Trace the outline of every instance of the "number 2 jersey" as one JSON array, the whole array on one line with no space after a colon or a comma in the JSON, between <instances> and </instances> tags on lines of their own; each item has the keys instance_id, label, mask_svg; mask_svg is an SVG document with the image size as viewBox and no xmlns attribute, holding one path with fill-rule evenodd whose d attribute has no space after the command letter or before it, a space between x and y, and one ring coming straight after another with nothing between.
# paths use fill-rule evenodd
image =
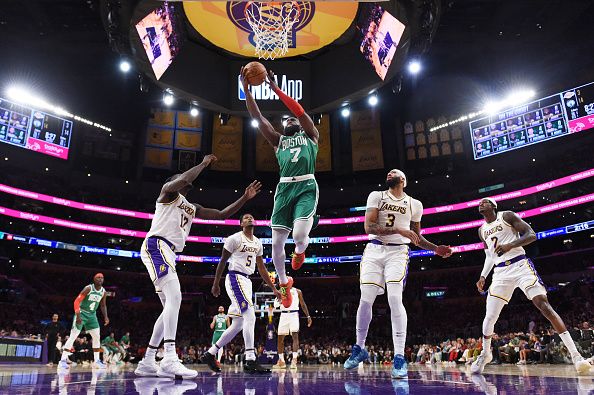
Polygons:
<instances>
[{"instance_id":1,"label":"number 2 jersey","mask_svg":"<svg viewBox=\"0 0 594 395\"><path fill-rule=\"evenodd\" d=\"M161 203L157 202L154 216L147 237L156 236L164 238L174 246L174 251L178 253L183 251L186 241L189 235L190 229L197 210L195 206L187 201L183 195L178 194L178 197L170 203Z\"/></svg>"},{"instance_id":2,"label":"number 2 jersey","mask_svg":"<svg viewBox=\"0 0 594 395\"><path fill-rule=\"evenodd\" d=\"M254 273L256 264L256 256L263 256L263 246L260 240L254 236L251 240L246 237L242 230L226 238L224 244L224 249L230 252L231 256L228 261L230 271L234 271L246 274L248 276Z\"/></svg>"},{"instance_id":3,"label":"number 2 jersey","mask_svg":"<svg viewBox=\"0 0 594 395\"><path fill-rule=\"evenodd\" d=\"M421 202L405 194L402 198L397 198L391 194L389 190L383 191L374 191L370 193L367 202L367 209L377 208L379 210L378 215L378 224L389 229L396 228L410 230L410 222L420 222L422 217L423 207ZM411 243L409 239L398 234L388 235L378 235L370 234L370 239L375 239L380 241L385 244L406 244Z\"/></svg>"},{"instance_id":4,"label":"number 2 jersey","mask_svg":"<svg viewBox=\"0 0 594 395\"><path fill-rule=\"evenodd\" d=\"M519 233L509 224L503 219L503 212L498 212L495 220L490 223L485 223L481 226L480 231L481 236L495 260L495 264L497 264L516 257L516 256L525 255L525 251L523 247L514 247L504 254L498 257L495 250L498 245L511 243L520 237Z\"/></svg>"}]
</instances>

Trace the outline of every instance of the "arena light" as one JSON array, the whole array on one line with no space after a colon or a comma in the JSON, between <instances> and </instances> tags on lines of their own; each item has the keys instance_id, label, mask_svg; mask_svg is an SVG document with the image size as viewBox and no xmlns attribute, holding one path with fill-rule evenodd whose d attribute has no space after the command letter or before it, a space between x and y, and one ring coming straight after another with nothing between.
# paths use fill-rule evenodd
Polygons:
<instances>
[{"instance_id":1,"label":"arena light","mask_svg":"<svg viewBox=\"0 0 594 395\"><path fill-rule=\"evenodd\" d=\"M72 113L59 106L54 105L44 98L33 94L28 90L22 87L16 86L7 87L6 94L8 98L16 102L39 109L50 111L56 115L75 120L106 131L110 132L112 129L106 126Z\"/></svg>"},{"instance_id":2,"label":"arena light","mask_svg":"<svg viewBox=\"0 0 594 395\"><path fill-rule=\"evenodd\" d=\"M468 113L470 114L463 115L453 120L436 126L429 129L430 133L453 125L461 122L470 120L480 115L485 113L485 110L480 110L482 111Z\"/></svg>"},{"instance_id":3,"label":"arena light","mask_svg":"<svg viewBox=\"0 0 594 395\"><path fill-rule=\"evenodd\" d=\"M258 120L254 119L251 120L251 125L253 128L257 128L259 125L259 124Z\"/></svg>"},{"instance_id":4,"label":"arena light","mask_svg":"<svg viewBox=\"0 0 594 395\"><path fill-rule=\"evenodd\" d=\"M199 111L198 108L194 107L193 106L190 110L190 115L193 117L197 117L199 115Z\"/></svg>"},{"instance_id":5,"label":"arena light","mask_svg":"<svg viewBox=\"0 0 594 395\"><path fill-rule=\"evenodd\" d=\"M341 111L341 115L344 119L345 118L349 117L350 113L350 109L347 107L343 107Z\"/></svg>"},{"instance_id":6,"label":"arena light","mask_svg":"<svg viewBox=\"0 0 594 395\"><path fill-rule=\"evenodd\" d=\"M421 63L417 60L411 60L408 65L408 72L414 75L418 74L421 70Z\"/></svg>"},{"instance_id":7,"label":"arena light","mask_svg":"<svg viewBox=\"0 0 594 395\"><path fill-rule=\"evenodd\" d=\"M368 100L368 104L373 107L374 105L375 107L378 103L378 99L377 95L373 94L374 95L369 96Z\"/></svg>"},{"instance_id":8,"label":"arena light","mask_svg":"<svg viewBox=\"0 0 594 395\"><path fill-rule=\"evenodd\" d=\"M163 99L163 103L167 106L171 106L174 102L175 101L174 96L170 93L166 92L163 96L162 101Z\"/></svg>"},{"instance_id":9,"label":"arena light","mask_svg":"<svg viewBox=\"0 0 594 395\"><path fill-rule=\"evenodd\" d=\"M125 60L121 60L119 64L119 66L120 70L124 73L126 73L130 71L132 67L129 61Z\"/></svg>"}]
</instances>

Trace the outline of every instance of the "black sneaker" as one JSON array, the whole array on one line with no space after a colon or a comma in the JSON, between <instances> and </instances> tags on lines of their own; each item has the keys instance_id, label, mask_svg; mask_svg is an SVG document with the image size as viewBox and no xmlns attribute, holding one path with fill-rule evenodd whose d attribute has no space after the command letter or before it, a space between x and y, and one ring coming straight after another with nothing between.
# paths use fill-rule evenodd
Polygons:
<instances>
[{"instance_id":1,"label":"black sneaker","mask_svg":"<svg viewBox=\"0 0 594 395\"><path fill-rule=\"evenodd\" d=\"M269 373L272 371L269 369L265 368L258 363L254 360L246 360L244 364L244 371L248 373Z\"/></svg>"},{"instance_id":2,"label":"black sneaker","mask_svg":"<svg viewBox=\"0 0 594 395\"><path fill-rule=\"evenodd\" d=\"M221 370L214 355L210 354L209 352L205 352L202 356L200 361L206 364L207 364L210 369L215 372L220 372Z\"/></svg>"}]
</instances>

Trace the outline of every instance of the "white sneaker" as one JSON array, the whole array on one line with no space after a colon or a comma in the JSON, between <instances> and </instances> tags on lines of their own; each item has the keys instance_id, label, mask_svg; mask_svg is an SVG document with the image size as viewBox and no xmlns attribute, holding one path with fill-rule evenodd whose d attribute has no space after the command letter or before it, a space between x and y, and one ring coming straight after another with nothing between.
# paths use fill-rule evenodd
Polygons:
<instances>
[{"instance_id":1,"label":"white sneaker","mask_svg":"<svg viewBox=\"0 0 594 395\"><path fill-rule=\"evenodd\" d=\"M182 365L176 357L171 359L165 358L160 362L160 364L156 374L160 377L178 378L187 379L191 379L196 377L198 373L197 371L189 369Z\"/></svg>"},{"instance_id":2,"label":"white sneaker","mask_svg":"<svg viewBox=\"0 0 594 395\"><path fill-rule=\"evenodd\" d=\"M492 361L492 354L490 351L486 353L484 349L478 357L477 357L476 361L473 362L471 366L471 373L474 374L482 374L484 368L488 363Z\"/></svg>"},{"instance_id":3,"label":"white sneaker","mask_svg":"<svg viewBox=\"0 0 594 395\"><path fill-rule=\"evenodd\" d=\"M137 368L135 369L135 373L137 376L148 377L157 377L158 365L152 357L151 359L143 358L138 364Z\"/></svg>"},{"instance_id":4,"label":"white sneaker","mask_svg":"<svg viewBox=\"0 0 594 395\"><path fill-rule=\"evenodd\" d=\"M580 355L578 354L572 357L572 361L577 372L580 374L588 373L591 367L590 363Z\"/></svg>"},{"instance_id":5,"label":"white sneaker","mask_svg":"<svg viewBox=\"0 0 594 395\"><path fill-rule=\"evenodd\" d=\"M516 364L519 365L526 365L526 361L522 360L521 360Z\"/></svg>"}]
</instances>

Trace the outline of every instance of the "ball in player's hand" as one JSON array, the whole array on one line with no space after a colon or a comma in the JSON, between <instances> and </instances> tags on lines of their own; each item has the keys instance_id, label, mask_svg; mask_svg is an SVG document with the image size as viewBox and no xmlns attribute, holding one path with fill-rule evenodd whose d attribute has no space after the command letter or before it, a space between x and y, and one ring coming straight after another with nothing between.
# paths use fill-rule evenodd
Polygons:
<instances>
[{"instance_id":1,"label":"ball in player's hand","mask_svg":"<svg viewBox=\"0 0 594 395\"><path fill-rule=\"evenodd\" d=\"M258 62L254 61L249 63L244 67L243 72L243 77L246 78L249 85L256 86L261 85L265 80L267 75L267 71L264 65Z\"/></svg>"}]
</instances>

